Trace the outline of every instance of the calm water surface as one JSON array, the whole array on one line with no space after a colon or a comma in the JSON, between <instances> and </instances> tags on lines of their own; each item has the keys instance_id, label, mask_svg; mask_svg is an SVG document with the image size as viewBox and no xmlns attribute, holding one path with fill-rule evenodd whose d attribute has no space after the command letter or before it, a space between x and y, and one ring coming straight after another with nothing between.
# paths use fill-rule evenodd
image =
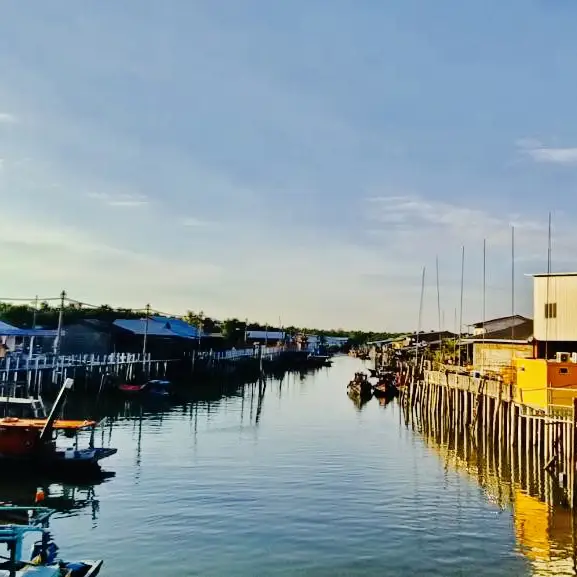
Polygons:
<instances>
[{"instance_id":1,"label":"calm water surface","mask_svg":"<svg viewBox=\"0 0 577 577\"><path fill-rule=\"evenodd\" d=\"M496 576L573 574L568 547L570 531L566 526L554 540L550 510L537 500L527 496L522 508L499 505L493 494L462 466L405 424L398 403L382 406L374 399L359 410L345 394L345 385L359 365L358 361L345 357L337 359L333 367L307 376L289 375L269 382L259 401L258 387L247 386L230 397L175 406L154 412L131 402L120 408L125 413L104 431L104 440L119 448L119 453L105 464L117 476L93 487L50 486L49 493L61 511L52 526L64 554L105 558L104 576L286 576L479 575ZM15 499L34 490L34 485L0 483L0 499ZM500 485L498 490L513 492L513 488Z\"/></svg>"}]
</instances>

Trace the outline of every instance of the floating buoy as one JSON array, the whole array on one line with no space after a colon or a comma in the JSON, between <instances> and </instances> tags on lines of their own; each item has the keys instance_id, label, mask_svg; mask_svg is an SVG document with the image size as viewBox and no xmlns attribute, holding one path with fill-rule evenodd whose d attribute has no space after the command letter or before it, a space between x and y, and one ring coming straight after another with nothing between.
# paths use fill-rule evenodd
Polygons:
<instances>
[{"instance_id":1,"label":"floating buoy","mask_svg":"<svg viewBox=\"0 0 577 577\"><path fill-rule=\"evenodd\" d=\"M45 497L45 494L42 488L38 488L36 492L35 499L35 503L39 503L44 501Z\"/></svg>"}]
</instances>

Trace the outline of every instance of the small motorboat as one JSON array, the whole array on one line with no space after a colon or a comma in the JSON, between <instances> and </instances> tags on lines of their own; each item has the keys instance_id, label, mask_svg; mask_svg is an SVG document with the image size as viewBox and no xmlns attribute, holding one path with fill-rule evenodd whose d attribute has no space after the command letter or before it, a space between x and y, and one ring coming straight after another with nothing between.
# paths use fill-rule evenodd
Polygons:
<instances>
[{"instance_id":1,"label":"small motorboat","mask_svg":"<svg viewBox=\"0 0 577 577\"><path fill-rule=\"evenodd\" d=\"M394 385L381 382L373 387L373 393L376 398L380 398L391 399L399 395L398 389Z\"/></svg>"},{"instance_id":2,"label":"small motorboat","mask_svg":"<svg viewBox=\"0 0 577 577\"><path fill-rule=\"evenodd\" d=\"M396 387L395 382L396 378L394 373L382 373L377 384L373 386L373 392L374 396L378 398L382 398L391 399L398 396L399 394L398 388Z\"/></svg>"},{"instance_id":3,"label":"small motorboat","mask_svg":"<svg viewBox=\"0 0 577 577\"><path fill-rule=\"evenodd\" d=\"M368 379L366 374L361 372L357 372L354 377L347 386L347 391L349 395L356 395L362 399L370 399L373 394L373 389L371 384Z\"/></svg>"},{"instance_id":4,"label":"small motorboat","mask_svg":"<svg viewBox=\"0 0 577 577\"><path fill-rule=\"evenodd\" d=\"M169 397L171 394L171 382L167 380L150 380L141 385L135 384L129 384L123 383L118 385L118 390L123 393L130 395L143 395L161 397Z\"/></svg>"},{"instance_id":5,"label":"small motorboat","mask_svg":"<svg viewBox=\"0 0 577 577\"><path fill-rule=\"evenodd\" d=\"M86 560L76 561L64 561L58 557L59 548L54 541L49 530L49 519L56 511L43 507L26 507L0 506L0 516L26 516L26 520L22 524L16 523L0 525L0 544L5 546L4 550L0 549L0 576L15 577L95 577L99 574L103 564L103 560L91 561ZM29 536L36 534L40 538L33 544L28 559L24 551L25 541Z\"/></svg>"}]
</instances>

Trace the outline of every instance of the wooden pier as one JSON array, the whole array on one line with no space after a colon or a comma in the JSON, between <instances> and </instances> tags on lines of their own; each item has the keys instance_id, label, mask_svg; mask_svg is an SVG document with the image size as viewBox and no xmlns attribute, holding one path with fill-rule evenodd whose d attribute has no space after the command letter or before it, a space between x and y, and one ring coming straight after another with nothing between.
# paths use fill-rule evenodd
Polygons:
<instances>
[{"instance_id":1,"label":"wooden pier","mask_svg":"<svg viewBox=\"0 0 577 577\"><path fill-rule=\"evenodd\" d=\"M132 382L145 375L149 378L166 378L172 373L181 378L187 378L196 373L231 373L239 370L260 373L270 366L280 363L285 359L306 358L306 352L292 350L286 347L253 347L241 349L193 352L189 359L153 359L150 353L114 353L106 355L87 354L66 356L62 355L44 354L31 357L23 355L9 355L0 361L0 395L38 396L48 389L58 389L65 378L71 377L87 383L91 382L98 387L105 375L113 375L127 382Z\"/></svg>"},{"instance_id":2,"label":"wooden pier","mask_svg":"<svg viewBox=\"0 0 577 577\"><path fill-rule=\"evenodd\" d=\"M488 453L493 450L497 451L498 459L536 464L540 471L550 476L557 487L559 499L572 508L577 508L576 466L577 448L577 399L567 399L564 405L550 405L546 411L518 402L519 396L515 385L457 373L453 366L450 370L423 370L418 378L411 378L403 391L402 398L407 415L413 414L434 435L438 435L441 443L470 441L475 449Z\"/></svg>"}]
</instances>

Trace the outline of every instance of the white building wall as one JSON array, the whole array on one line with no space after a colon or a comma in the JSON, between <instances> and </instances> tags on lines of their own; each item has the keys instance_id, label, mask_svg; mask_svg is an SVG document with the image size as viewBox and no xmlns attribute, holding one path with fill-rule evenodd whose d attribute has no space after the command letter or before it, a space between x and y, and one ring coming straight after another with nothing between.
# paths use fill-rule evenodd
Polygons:
<instances>
[{"instance_id":1,"label":"white building wall","mask_svg":"<svg viewBox=\"0 0 577 577\"><path fill-rule=\"evenodd\" d=\"M577 341L577 274L564 276L542 276L534 277L534 337L540 341ZM556 305L556 318L545 319L545 307L547 303Z\"/></svg>"}]
</instances>

